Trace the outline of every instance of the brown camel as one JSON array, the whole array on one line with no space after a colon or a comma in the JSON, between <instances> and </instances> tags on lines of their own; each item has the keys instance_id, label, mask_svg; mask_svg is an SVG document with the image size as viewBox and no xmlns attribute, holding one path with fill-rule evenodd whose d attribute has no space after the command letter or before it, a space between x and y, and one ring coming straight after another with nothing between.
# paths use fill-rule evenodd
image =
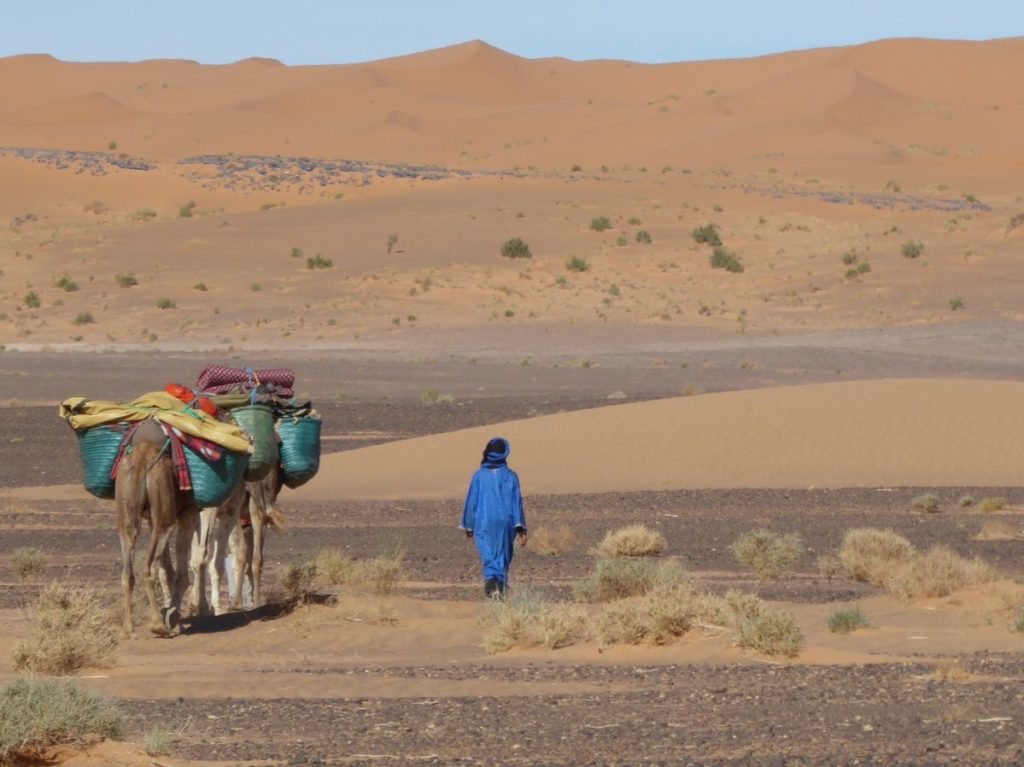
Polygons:
<instances>
[{"instance_id":1,"label":"brown camel","mask_svg":"<svg viewBox=\"0 0 1024 767\"><path fill-rule=\"evenodd\" d=\"M119 468L115 483L115 497L122 556L123 625L126 635L133 635L131 604L135 580L133 569L133 550L143 519L148 519L151 529L151 537L145 559L145 584L151 612L151 628L154 633L167 636L177 629L180 611L180 601L188 582L188 559L191 537L197 525L199 512L188 493L180 491L175 480L173 463L170 453L166 448L167 438L156 420L148 420L141 423L132 436L129 448ZM177 533L175 548L177 562L172 580L168 546L171 535ZM155 587L156 577L160 577L165 597L162 611L158 606Z\"/></svg>"}]
</instances>

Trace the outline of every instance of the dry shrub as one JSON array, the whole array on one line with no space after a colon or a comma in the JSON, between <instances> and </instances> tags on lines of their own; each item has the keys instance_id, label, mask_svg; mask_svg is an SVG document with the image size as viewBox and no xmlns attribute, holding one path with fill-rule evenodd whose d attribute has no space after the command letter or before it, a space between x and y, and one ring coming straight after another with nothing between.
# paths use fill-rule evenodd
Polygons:
<instances>
[{"instance_id":1,"label":"dry shrub","mask_svg":"<svg viewBox=\"0 0 1024 767\"><path fill-rule=\"evenodd\" d=\"M40 576L45 572L47 563L46 558L42 551L35 547L20 547L11 552L9 563L12 573L21 581Z\"/></svg>"},{"instance_id":2,"label":"dry shrub","mask_svg":"<svg viewBox=\"0 0 1024 767\"><path fill-rule=\"evenodd\" d=\"M118 638L117 628L111 623L108 606L104 604L98 591L90 588L75 588L59 582L53 582L44 589L40 595L35 609L36 625L34 634L28 639L20 641L15 647L13 660L16 668L48 674L67 674L89 666L98 666L109 662L117 648Z\"/></svg>"},{"instance_id":3,"label":"dry shrub","mask_svg":"<svg viewBox=\"0 0 1024 767\"><path fill-rule=\"evenodd\" d=\"M318 555L315 561L318 575L324 577L330 585L344 585L354 582L357 578L359 563L337 549L323 549Z\"/></svg>"},{"instance_id":4,"label":"dry shrub","mask_svg":"<svg viewBox=\"0 0 1024 767\"><path fill-rule=\"evenodd\" d=\"M488 602L485 622L490 623L490 631L485 634L483 642L485 651L491 654L507 651L515 647L527 648L536 647L556 649L570 645L582 638L585 631L585 620L581 613L569 607L552 605L539 594L528 588L520 587L512 591L502 600L495 599Z\"/></svg>"},{"instance_id":5,"label":"dry shrub","mask_svg":"<svg viewBox=\"0 0 1024 767\"><path fill-rule=\"evenodd\" d=\"M404 552L399 551L389 554L383 554L361 563L360 572L360 584L369 587L375 594L388 594L392 592L397 584L404 576L403 562L404 558Z\"/></svg>"},{"instance_id":6,"label":"dry shrub","mask_svg":"<svg viewBox=\"0 0 1024 767\"><path fill-rule=\"evenodd\" d=\"M979 502L978 505L979 510L984 513L992 513L998 511L1003 510L1006 504L1006 499L1003 497L986 497Z\"/></svg>"},{"instance_id":7,"label":"dry shrub","mask_svg":"<svg viewBox=\"0 0 1024 767\"><path fill-rule=\"evenodd\" d=\"M831 633L847 634L858 629L868 627L870 623L858 607L855 607L850 609L837 611L830 616L828 620L828 628Z\"/></svg>"},{"instance_id":8,"label":"dry shrub","mask_svg":"<svg viewBox=\"0 0 1024 767\"><path fill-rule=\"evenodd\" d=\"M1018 524L1005 519L989 519L984 521L976 539L988 541L1007 540L1014 540L1020 537L1020 528Z\"/></svg>"},{"instance_id":9,"label":"dry shrub","mask_svg":"<svg viewBox=\"0 0 1024 767\"><path fill-rule=\"evenodd\" d=\"M887 585L889 591L897 597L910 599L948 596L958 589L971 584L990 582L999 578L996 570L979 558L967 560L944 546L936 546L925 553L916 553Z\"/></svg>"},{"instance_id":10,"label":"dry shrub","mask_svg":"<svg viewBox=\"0 0 1024 767\"><path fill-rule=\"evenodd\" d=\"M797 657L803 644L803 635L792 613L766 607L756 595L730 590L722 600L722 610L726 625L732 629L737 646L752 649L767 655L781 655L787 657Z\"/></svg>"},{"instance_id":11,"label":"dry shrub","mask_svg":"<svg viewBox=\"0 0 1024 767\"><path fill-rule=\"evenodd\" d=\"M691 581L672 585L657 586L642 596L614 602L606 606L595 618L595 633L599 641L604 645L649 643L657 645L665 644L691 630L694 626L703 625L708 615L717 615L712 598L697 591Z\"/></svg>"},{"instance_id":12,"label":"dry shrub","mask_svg":"<svg viewBox=\"0 0 1024 767\"><path fill-rule=\"evenodd\" d=\"M557 555L573 549L577 543L575 534L569 526L564 524L554 527L541 527L530 533L529 546L530 550L539 555Z\"/></svg>"},{"instance_id":13,"label":"dry shrub","mask_svg":"<svg viewBox=\"0 0 1024 767\"><path fill-rule=\"evenodd\" d=\"M387 594L392 592L397 584L404 576L404 551L400 550L380 555L368 560L354 560L336 549L326 549L320 552L315 562L316 572L325 577L331 585L346 585L366 587L378 594Z\"/></svg>"},{"instance_id":14,"label":"dry shrub","mask_svg":"<svg viewBox=\"0 0 1024 767\"><path fill-rule=\"evenodd\" d=\"M317 565L315 561L304 560L285 564L277 573L277 584L285 596L286 600L291 602L304 601L311 591L313 582L317 574Z\"/></svg>"},{"instance_id":15,"label":"dry shrub","mask_svg":"<svg viewBox=\"0 0 1024 767\"><path fill-rule=\"evenodd\" d=\"M608 558L617 557L636 557L657 556L663 551L666 545L666 539L660 532L652 530L643 525L632 525L608 533L595 549L597 556Z\"/></svg>"},{"instance_id":16,"label":"dry shrub","mask_svg":"<svg viewBox=\"0 0 1024 767\"><path fill-rule=\"evenodd\" d=\"M0 689L0 763L16 763L21 760L32 761L40 756L42 750L59 745L80 743L92 736L114 737L119 734L121 727L121 714L113 704L71 680L21 677Z\"/></svg>"},{"instance_id":17,"label":"dry shrub","mask_svg":"<svg viewBox=\"0 0 1024 767\"><path fill-rule=\"evenodd\" d=\"M935 494L923 494L913 498L911 503L913 510L924 513L937 513L940 509L940 500Z\"/></svg>"},{"instance_id":18,"label":"dry shrub","mask_svg":"<svg viewBox=\"0 0 1024 767\"><path fill-rule=\"evenodd\" d=\"M890 530L883 530L872 528L856 528L847 531L840 548L839 557L848 574L855 580L870 583L877 586L883 586L915 555L916 551L910 541Z\"/></svg>"},{"instance_id":19,"label":"dry shrub","mask_svg":"<svg viewBox=\"0 0 1024 767\"><path fill-rule=\"evenodd\" d=\"M689 577L679 563L674 560L658 562L643 557L635 558L621 558L597 559L595 572L585 580L577 583L573 586L574 597L580 602L605 602L644 594L656 586L669 586L687 581Z\"/></svg>"},{"instance_id":20,"label":"dry shrub","mask_svg":"<svg viewBox=\"0 0 1024 767\"><path fill-rule=\"evenodd\" d=\"M764 529L757 529L743 535L729 547L737 561L753 570L760 579L774 579L789 571L805 551L800 536L794 533L782 536Z\"/></svg>"},{"instance_id":21,"label":"dry shrub","mask_svg":"<svg viewBox=\"0 0 1024 767\"><path fill-rule=\"evenodd\" d=\"M819 572L824 579L829 583L843 570L843 565L840 559L834 555L827 554L817 557L816 564Z\"/></svg>"}]
</instances>

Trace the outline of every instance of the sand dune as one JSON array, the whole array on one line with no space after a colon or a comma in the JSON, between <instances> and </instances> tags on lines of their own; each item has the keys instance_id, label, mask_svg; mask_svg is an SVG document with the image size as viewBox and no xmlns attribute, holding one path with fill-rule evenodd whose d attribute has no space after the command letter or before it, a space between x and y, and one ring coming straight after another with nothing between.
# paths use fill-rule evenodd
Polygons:
<instances>
[{"instance_id":1,"label":"sand dune","mask_svg":"<svg viewBox=\"0 0 1024 767\"><path fill-rule=\"evenodd\" d=\"M841 383L725 393L639 403L555 415L377 446L326 456L318 480L296 493L305 499L460 497L478 461L481 448L492 435L506 436L513 446L510 464L520 472L525 492L545 494L582 493L660 489L761 487L1002 486L1019 484L1023 462L1024 412L1015 405L1024 394L1024 383L990 381L896 380Z\"/></svg>"},{"instance_id":2,"label":"sand dune","mask_svg":"<svg viewBox=\"0 0 1024 767\"><path fill-rule=\"evenodd\" d=\"M427 327L487 329L491 323L551 325L662 324L714 334L805 331L971 320L1018 321L1023 317L1015 289L1024 275L1011 222L1024 211L1018 182L1024 167L1024 38L982 42L895 40L738 60L642 65L624 61L525 60L480 41L360 65L291 67L255 58L215 67L180 60L79 64L42 55L0 58L0 168L9 182L1 191L0 345L30 349L56 343L99 345L182 342L199 346L347 344ZM710 268L710 249L693 242L691 231L712 222L743 263L742 275ZM533 259L515 262L499 257L501 243L517 236L529 244ZM114 276L131 271L139 285L115 290ZM331 264L322 271L306 270L306 258L319 255ZM903 256L907 241L925 245L922 258ZM66 273L81 289L70 294L56 285ZM598 233L589 224L607 216L610 228ZM169 298L179 312L161 311Z\"/></svg>"}]
</instances>

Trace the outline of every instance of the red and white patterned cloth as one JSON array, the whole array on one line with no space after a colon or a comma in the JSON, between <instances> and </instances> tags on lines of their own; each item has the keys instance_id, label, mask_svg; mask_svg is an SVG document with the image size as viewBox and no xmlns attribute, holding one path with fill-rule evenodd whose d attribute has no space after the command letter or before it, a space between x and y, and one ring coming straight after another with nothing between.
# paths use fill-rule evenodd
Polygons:
<instances>
[{"instance_id":1,"label":"red and white patterned cloth","mask_svg":"<svg viewBox=\"0 0 1024 767\"><path fill-rule=\"evenodd\" d=\"M289 398L294 396L294 370L285 368L245 369L233 368L221 365L212 364L206 366L197 377L196 388L203 392L218 394L241 391L245 392L262 386L280 397Z\"/></svg>"}]
</instances>

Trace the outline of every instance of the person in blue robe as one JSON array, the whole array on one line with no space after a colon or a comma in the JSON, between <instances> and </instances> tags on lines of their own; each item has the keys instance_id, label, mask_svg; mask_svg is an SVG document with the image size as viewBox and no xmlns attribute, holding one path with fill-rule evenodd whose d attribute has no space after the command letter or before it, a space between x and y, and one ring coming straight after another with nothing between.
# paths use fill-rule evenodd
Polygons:
<instances>
[{"instance_id":1,"label":"person in blue robe","mask_svg":"<svg viewBox=\"0 0 1024 767\"><path fill-rule=\"evenodd\" d=\"M509 441L498 437L490 440L484 449L482 463L472 477L465 501L461 525L467 537L474 540L482 563L485 595L502 597L505 592L515 539L519 538L520 545L525 546L527 542L527 530L518 475L506 465L510 450Z\"/></svg>"}]
</instances>

